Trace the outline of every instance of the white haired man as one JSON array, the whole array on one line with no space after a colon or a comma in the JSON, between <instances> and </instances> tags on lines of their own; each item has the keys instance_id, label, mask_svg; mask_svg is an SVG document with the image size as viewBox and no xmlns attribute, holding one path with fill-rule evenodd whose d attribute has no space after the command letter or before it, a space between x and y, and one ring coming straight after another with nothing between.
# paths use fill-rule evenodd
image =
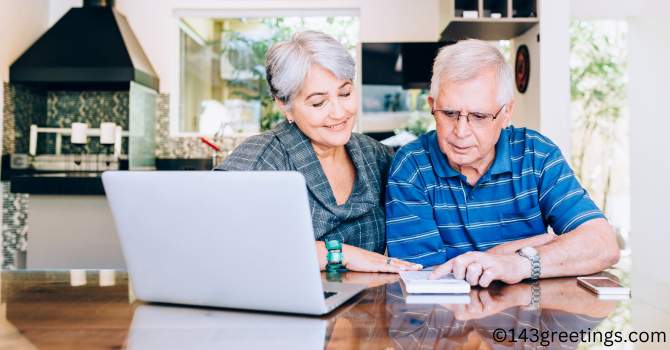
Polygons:
<instances>
[{"instance_id":1,"label":"white haired man","mask_svg":"<svg viewBox=\"0 0 670 350\"><path fill-rule=\"evenodd\" d=\"M513 107L513 74L500 52L491 44L477 40L465 40L441 49L435 60L429 101L436 123L436 131L429 132L399 150L390 168L386 201L388 255L427 266L439 265L432 274L433 279L453 271L457 278L465 278L470 284L487 287L494 279L513 284L525 279L588 274L603 270L618 261L619 251L615 235L604 216L581 186L557 146L546 137L534 131L510 126ZM557 234L547 233L548 225Z\"/></svg>"}]
</instances>

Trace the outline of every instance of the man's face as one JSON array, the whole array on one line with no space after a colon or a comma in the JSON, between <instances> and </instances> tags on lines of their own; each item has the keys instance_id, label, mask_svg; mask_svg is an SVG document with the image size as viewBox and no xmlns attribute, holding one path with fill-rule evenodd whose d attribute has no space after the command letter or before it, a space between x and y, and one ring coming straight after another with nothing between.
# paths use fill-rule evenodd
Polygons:
<instances>
[{"instance_id":1,"label":"man's face","mask_svg":"<svg viewBox=\"0 0 670 350\"><path fill-rule=\"evenodd\" d=\"M487 162L492 162L496 144L499 138L501 129L509 123L511 117L512 101L503 108L496 102L497 92L495 69L485 69L476 78L466 81L452 82L442 78L437 99L429 97L428 102L434 109L460 111L461 117L457 120L448 118L442 113L435 113L437 137L440 149L447 157L450 164L457 167L469 167L480 168L484 166L488 166ZM495 121L490 118L476 122L472 117L468 124L465 115L469 113L478 113L494 115L500 111Z\"/></svg>"}]
</instances>

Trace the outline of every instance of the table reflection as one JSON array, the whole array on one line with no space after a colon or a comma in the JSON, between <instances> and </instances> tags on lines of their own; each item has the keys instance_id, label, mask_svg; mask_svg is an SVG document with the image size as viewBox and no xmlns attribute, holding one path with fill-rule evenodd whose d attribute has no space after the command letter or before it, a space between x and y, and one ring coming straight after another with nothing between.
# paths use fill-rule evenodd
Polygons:
<instances>
[{"instance_id":1,"label":"table reflection","mask_svg":"<svg viewBox=\"0 0 670 350\"><path fill-rule=\"evenodd\" d=\"M398 283L387 288L387 306L391 319L389 323L389 334L397 348L423 348L502 349L526 345L533 346L541 345L550 348L577 348L578 342L559 342L556 335L552 344L550 340L550 332L587 332L595 329L617 306L617 301L603 300L579 286L574 278L560 278L513 285L495 284L486 289L474 289L469 293L470 303L440 304L407 304ZM528 339L537 336L537 343L520 341L515 343L512 339L513 333L519 340L519 335L524 334ZM502 329L504 333L494 336L495 329Z\"/></svg>"},{"instance_id":2,"label":"table reflection","mask_svg":"<svg viewBox=\"0 0 670 350\"><path fill-rule=\"evenodd\" d=\"M627 322L611 315L619 302L601 299L578 286L575 278L551 279L514 285L496 284L487 289L474 289L464 298L440 298L436 301L410 300L403 297L397 275L381 274L346 273L338 277L343 283L362 283L368 285L368 289L330 314L322 317L316 317L144 303L131 298L131 287L125 272L87 270L82 273L69 271L3 272L1 277L0 311L4 311L5 333L0 335L0 344L12 344L8 348L25 349L119 348L138 349L386 349L433 348L477 349L539 347L540 343L496 342L491 335L495 329L514 330L518 336L523 329L537 329L541 331L576 331L594 329L606 318L620 330ZM548 344L548 348L576 348L578 343Z\"/></svg>"},{"instance_id":3,"label":"table reflection","mask_svg":"<svg viewBox=\"0 0 670 350\"><path fill-rule=\"evenodd\" d=\"M126 343L127 349L262 349L266 348L281 349L323 349L324 345L327 321L317 318L247 312L225 311L213 309L194 308L174 306L144 304L136 307Z\"/></svg>"}]
</instances>

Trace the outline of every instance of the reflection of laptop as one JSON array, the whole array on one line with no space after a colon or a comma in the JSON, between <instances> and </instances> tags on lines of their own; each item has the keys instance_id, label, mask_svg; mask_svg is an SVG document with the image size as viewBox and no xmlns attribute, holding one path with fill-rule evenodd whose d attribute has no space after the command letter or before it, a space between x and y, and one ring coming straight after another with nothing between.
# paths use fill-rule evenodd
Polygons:
<instances>
[{"instance_id":1,"label":"reflection of laptop","mask_svg":"<svg viewBox=\"0 0 670 350\"><path fill-rule=\"evenodd\" d=\"M151 305L141 305L136 308L126 342L126 349L159 349L163 350L178 349L282 349L301 350L324 349L328 322L319 318L251 313L206 309Z\"/></svg>"},{"instance_id":2,"label":"reflection of laptop","mask_svg":"<svg viewBox=\"0 0 670 350\"><path fill-rule=\"evenodd\" d=\"M329 312L365 288L357 285L333 283L322 284L320 276L306 187L303 176L296 172L126 172L104 172L103 183L115 221L135 294L139 299L147 301L284 312L321 315Z\"/></svg>"}]
</instances>

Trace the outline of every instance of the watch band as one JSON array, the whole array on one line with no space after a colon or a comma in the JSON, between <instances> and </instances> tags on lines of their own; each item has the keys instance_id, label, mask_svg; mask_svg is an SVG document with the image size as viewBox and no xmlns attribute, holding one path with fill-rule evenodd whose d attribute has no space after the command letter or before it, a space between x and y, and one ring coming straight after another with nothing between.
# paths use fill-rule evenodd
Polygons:
<instances>
[{"instance_id":1,"label":"watch band","mask_svg":"<svg viewBox=\"0 0 670 350\"><path fill-rule=\"evenodd\" d=\"M531 264L531 274L530 279L534 280L538 280L540 278L541 272L540 258L539 255L535 255L530 257L525 257L530 260Z\"/></svg>"},{"instance_id":2,"label":"watch band","mask_svg":"<svg viewBox=\"0 0 670 350\"><path fill-rule=\"evenodd\" d=\"M528 309L532 310L536 310L540 308L541 296L541 289L538 281L534 281L536 282L531 283L531 298L530 302L527 307Z\"/></svg>"},{"instance_id":3,"label":"watch band","mask_svg":"<svg viewBox=\"0 0 670 350\"><path fill-rule=\"evenodd\" d=\"M531 271L530 280L538 280L541 275L541 268L540 257L538 253L534 248L530 247L525 247L516 252L521 256L529 260L531 264Z\"/></svg>"}]
</instances>

